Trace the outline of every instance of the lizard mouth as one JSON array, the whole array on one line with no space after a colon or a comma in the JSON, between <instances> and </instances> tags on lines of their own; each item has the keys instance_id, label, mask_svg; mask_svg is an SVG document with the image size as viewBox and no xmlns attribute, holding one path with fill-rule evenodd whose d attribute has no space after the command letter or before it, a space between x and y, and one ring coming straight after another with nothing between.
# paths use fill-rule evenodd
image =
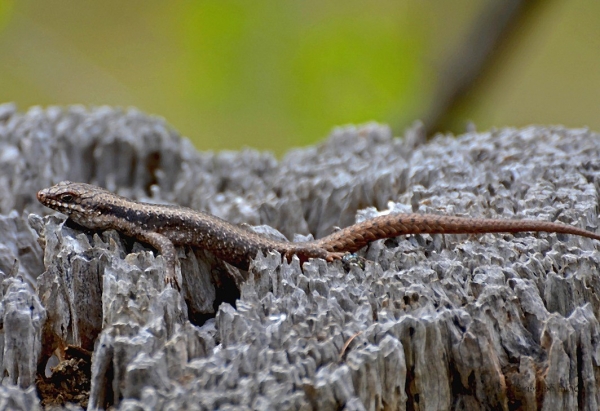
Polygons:
<instances>
[{"instance_id":1,"label":"lizard mouth","mask_svg":"<svg viewBox=\"0 0 600 411\"><path fill-rule=\"evenodd\" d=\"M68 213L70 209L60 202L53 199L50 194L48 189L44 189L37 192L36 196L39 202L43 205L54 210L58 211L62 213Z\"/></svg>"}]
</instances>

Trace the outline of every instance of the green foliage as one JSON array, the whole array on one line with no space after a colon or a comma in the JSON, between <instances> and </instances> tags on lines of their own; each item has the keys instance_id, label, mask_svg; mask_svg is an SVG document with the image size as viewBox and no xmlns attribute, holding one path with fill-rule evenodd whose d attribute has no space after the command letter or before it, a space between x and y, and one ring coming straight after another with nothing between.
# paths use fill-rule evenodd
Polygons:
<instances>
[{"instance_id":1,"label":"green foliage","mask_svg":"<svg viewBox=\"0 0 600 411\"><path fill-rule=\"evenodd\" d=\"M143 2L112 0L97 2L58 0L50 2L0 0L0 102L15 101L22 110L32 105L72 104L130 106L165 117L176 129L193 140L199 149L238 149L244 145L282 153L293 146L309 144L325 137L334 126L375 120L392 125L396 135L416 119L426 117L432 106L438 75L474 25L485 2L478 0L457 0L453 2L425 2L418 0L379 0L370 2L351 0L285 2L272 0L172 1L147 0ZM465 120L473 120L480 129L496 126L522 126L533 122L599 128L600 80L598 44L600 21L600 1L584 0L578 3L554 2L542 3L502 61L494 63L494 73L470 95L476 96L450 123L461 133Z\"/></svg>"},{"instance_id":2,"label":"green foliage","mask_svg":"<svg viewBox=\"0 0 600 411\"><path fill-rule=\"evenodd\" d=\"M0 29L2 29L6 23L7 22L12 10L13 6L13 0L0 0Z\"/></svg>"},{"instance_id":3,"label":"green foliage","mask_svg":"<svg viewBox=\"0 0 600 411\"><path fill-rule=\"evenodd\" d=\"M2 35L0 47L5 63L0 63L0 99L16 101L22 109L35 104L105 104L125 106L134 105L143 110L161 115L203 149L239 148L244 145L282 152L293 146L308 144L324 137L336 125L374 120L395 123L411 121L421 78L420 53L424 45L424 26L411 23L421 11L409 2L386 1L370 3L356 1L306 2L252 1L147 2L143 3L113 1L85 3L65 0L51 3L26 2L15 5L15 13Z\"/></svg>"},{"instance_id":4,"label":"green foliage","mask_svg":"<svg viewBox=\"0 0 600 411\"><path fill-rule=\"evenodd\" d=\"M417 30L404 23L403 8L391 5L378 9L361 4L334 2L325 7L316 2L294 3L289 2L257 1L251 3L239 2L188 3L181 19L185 66L193 75L185 89L185 101L213 118L219 118L222 125L211 130L225 139L223 131L243 137L239 140L248 145L269 147L281 150L293 145L310 143L323 136L335 125L373 120L395 122L414 103L420 71L418 51L424 41Z\"/></svg>"}]
</instances>

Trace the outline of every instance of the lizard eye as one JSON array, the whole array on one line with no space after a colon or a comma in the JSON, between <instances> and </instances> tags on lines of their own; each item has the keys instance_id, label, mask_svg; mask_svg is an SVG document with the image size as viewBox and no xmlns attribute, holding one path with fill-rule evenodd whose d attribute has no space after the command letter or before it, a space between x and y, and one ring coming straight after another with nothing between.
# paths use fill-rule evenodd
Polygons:
<instances>
[{"instance_id":1,"label":"lizard eye","mask_svg":"<svg viewBox=\"0 0 600 411\"><path fill-rule=\"evenodd\" d=\"M73 200L73 196L70 194L63 194L61 197L61 201L65 203L71 203Z\"/></svg>"}]
</instances>

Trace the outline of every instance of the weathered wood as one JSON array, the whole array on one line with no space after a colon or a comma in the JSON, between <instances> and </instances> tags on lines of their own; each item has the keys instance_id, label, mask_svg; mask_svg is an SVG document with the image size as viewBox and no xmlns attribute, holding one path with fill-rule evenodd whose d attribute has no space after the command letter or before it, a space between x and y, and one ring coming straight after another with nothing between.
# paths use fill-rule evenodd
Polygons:
<instances>
[{"instance_id":1,"label":"weathered wood","mask_svg":"<svg viewBox=\"0 0 600 411\"><path fill-rule=\"evenodd\" d=\"M425 144L418 127L396 140L385 126L372 125L336 129L328 139L317 146L292 151L278 163L270 154L254 152L199 153L160 120L137 112L100 108L87 111L81 107L36 109L21 114L8 104L0 107L0 264L4 282L1 302L4 384L0 389L0 402L18 410L33 406L35 367L69 344L92 352L89 406L207 409L222 407L293 409L597 409L600 341L600 244L588 239L552 234L411 236L405 239L378 241L359 254L368 260L361 266L312 261L301 271L297 261L282 265L278 255L259 256L247 274L225 265L200 250L180 249L184 278L182 295L163 286L164 264L151 250L113 232L93 233L62 224L62 218L37 216L48 213L35 200L35 191L63 179L101 184L131 198L164 200L211 212L233 222L271 225L286 235L311 232L320 237L353 221L377 215L376 209L508 218L540 218L597 230L600 171L600 136L585 130L533 127L437 138ZM237 283L241 295L229 293ZM227 301L214 311L214 301Z\"/></svg>"}]
</instances>

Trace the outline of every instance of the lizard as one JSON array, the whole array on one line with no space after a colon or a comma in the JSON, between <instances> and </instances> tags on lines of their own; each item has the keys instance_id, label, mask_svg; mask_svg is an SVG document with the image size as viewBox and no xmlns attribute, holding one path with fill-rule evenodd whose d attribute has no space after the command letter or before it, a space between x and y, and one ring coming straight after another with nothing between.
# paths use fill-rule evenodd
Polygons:
<instances>
[{"instance_id":1,"label":"lizard","mask_svg":"<svg viewBox=\"0 0 600 411\"><path fill-rule=\"evenodd\" d=\"M302 264L312 258L322 258L329 262L340 259L347 253L354 253L375 240L411 234L461 234L484 233L549 232L575 235L600 240L599 234L571 225L546 221L526 219L497 219L464 217L430 214L406 213L382 215L347 227L317 240L301 242L290 242L274 240L228 222L210 214L175 205L164 205L139 202L117 195L103 188L89 184L64 181L51 187L40 190L37 194L38 201L45 206L62 213L79 225L92 230L102 230L113 229L154 247L165 259L167 268L165 281L175 288L179 288L176 278L177 256L175 246L188 245L199 247L209 250L218 258L242 270L249 270L250 261L260 252L277 251L289 262L295 254Z\"/></svg>"}]
</instances>

